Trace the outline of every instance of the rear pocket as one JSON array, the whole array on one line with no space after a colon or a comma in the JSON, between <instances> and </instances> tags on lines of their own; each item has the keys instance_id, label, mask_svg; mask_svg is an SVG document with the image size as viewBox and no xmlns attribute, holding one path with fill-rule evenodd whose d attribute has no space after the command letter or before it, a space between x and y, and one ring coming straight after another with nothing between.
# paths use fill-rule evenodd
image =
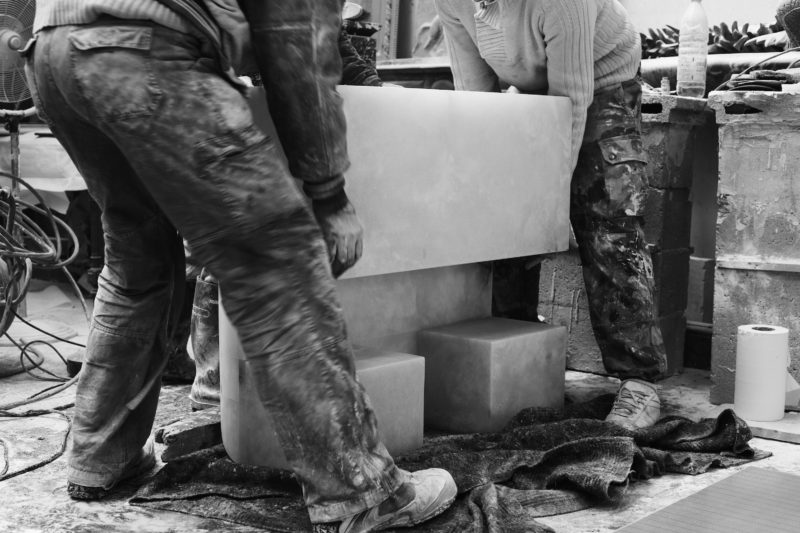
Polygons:
<instances>
[{"instance_id":1,"label":"rear pocket","mask_svg":"<svg viewBox=\"0 0 800 533\"><path fill-rule=\"evenodd\" d=\"M71 54L75 78L84 98L99 120L114 121L151 116L157 107L162 94L154 75L150 51L153 28L140 26L105 26L79 28L70 32Z\"/></svg>"}]
</instances>

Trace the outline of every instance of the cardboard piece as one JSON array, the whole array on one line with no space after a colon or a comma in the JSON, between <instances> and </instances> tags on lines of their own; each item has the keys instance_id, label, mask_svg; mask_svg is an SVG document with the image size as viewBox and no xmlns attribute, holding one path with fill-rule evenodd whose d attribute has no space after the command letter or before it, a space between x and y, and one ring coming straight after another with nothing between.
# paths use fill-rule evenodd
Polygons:
<instances>
[{"instance_id":1,"label":"cardboard piece","mask_svg":"<svg viewBox=\"0 0 800 533\"><path fill-rule=\"evenodd\" d=\"M800 476L754 467L749 467L737 473L632 524L617 530L620 533L727 533L745 531L779 533L797 533L800 522L800 508L797 504L797 495L800 491Z\"/></svg>"}]
</instances>

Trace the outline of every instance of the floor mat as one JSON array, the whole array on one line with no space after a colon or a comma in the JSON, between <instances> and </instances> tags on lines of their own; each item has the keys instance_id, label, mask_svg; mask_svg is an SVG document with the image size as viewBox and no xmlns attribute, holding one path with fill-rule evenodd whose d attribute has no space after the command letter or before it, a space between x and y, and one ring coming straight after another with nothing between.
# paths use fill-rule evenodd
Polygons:
<instances>
[{"instance_id":1,"label":"floor mat","mask_svg":"<svg viewBox=\"0 0 800 533\"><path fill-rule=\"evenodd\" d=\"M619 529L617 533L672 533L678 531L685 533L729 533L735 531L767 531L771 533L796 533L800 524L800 508L797 504L797 496L800 492L800 476L760 468L750 467L673 504L626 527Z\"/></svg>"},{"instance_id":2,"label":"floor mat","mask_svg":"<svg viewBox=\"0 0 800 533\"><path fill-rule=\"evenodd\" d=\"M752 436L747 425L729 409L716 418L694 421L680 417L666 417L653 427L630 431L603 420L615 399L612 393L582 404L568 405L564 411L531 408L520 412L502 432L487 434L449 435L426 439L421 449L395 459L399 467L412 471L434 467L447 469L455 479L460 493L452 507L437 518L405 531L436 533L543 533L552 531L535 518L581 510L593 505L621 501L630 481L640 481L669 472L696 475L713 468L736 466L771 455L748 446ZM284 532L299 532L311 530L298 487L290 473L236 464L218 447L169 463L130 500L132 504L154 509L176 511Z\"/></svg>"}]
</instances>

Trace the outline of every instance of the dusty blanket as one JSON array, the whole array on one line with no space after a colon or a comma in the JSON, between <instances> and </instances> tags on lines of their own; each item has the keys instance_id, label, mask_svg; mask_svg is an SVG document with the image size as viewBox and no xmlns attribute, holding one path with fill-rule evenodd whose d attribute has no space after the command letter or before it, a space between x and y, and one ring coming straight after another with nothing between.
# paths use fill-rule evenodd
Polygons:
<instances>
[{"instance_id":1,"label":"dusty blanket","mask_svg":"<svg viewBox=\"0 0 800 533\"><path fill-rule=\"evenodd\" d=\"M643 480L669 472L696 475L713 468L724 468L768 457L769 453L758 451L747 445L752 436L747 424L728 409L715 418L695 421L679 417L666 417L653 427L632 432L603 421L615 396L605 395L584 404L568 406L562 411L530 409L520 412L501 433L429 437L422 448L411 454L396 458L397 464L410 471L437 466L452 472L460 491L455 504L438 518L407 531L446 533L543 532L552 530L537 522L535 518L580 510L593 505L618 501L624 497L629 481ZM177 511L286 533L311 530L298 486L289 472L239 465L230 461L219 446L168 464L134 496L130 503L150 508Z\"/></svg>"}]
</instances>

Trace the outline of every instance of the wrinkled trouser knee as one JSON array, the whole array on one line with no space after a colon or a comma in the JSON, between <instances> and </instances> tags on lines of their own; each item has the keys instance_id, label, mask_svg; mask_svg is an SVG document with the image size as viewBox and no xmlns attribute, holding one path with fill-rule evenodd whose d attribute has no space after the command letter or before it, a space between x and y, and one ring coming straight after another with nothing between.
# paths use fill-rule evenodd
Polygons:
<instances>
[{"instance_id":1,"label":"wrinkled trouser knee","mask_svg":"<svg viewBox=\"0 0 800 533\"><path fill-rule=\"evenodd\" d=\"M272 416L287 459L303 487L306 504L313 522L333 521L376 505L400 487L402 476L379 438L375 416L356 374L323 238L310 210L287 168L276 140L265 136L255 124L246 98L215 68L211 43L144 21L105 20L93 24L50 28L40 32L28 71L35 103L80 170L91 193L102 209L107 253L88 343L86 371L78 386L69 476L72 481L97 487L112 483L149 436L158 399L158 381L165 359L166 330L176 271L184 278L184 251L178 232L201 263L218 278L226 312L236 328L260 398Z\"/></svg>"},{"instance_id":2,"label":"wrinkled trouser knee","mask_svg":"<svg viewBox=\"0 0 800 533\"><path fill-rule=\"evenodd\" d=\"M607 371L622 378L656 379L666 372L666 354L656 315L652 261L642 228L643 210L646 192L646 160L641 135L641 88L637 80L597 93L589 110L583 145L572 181L570 217L579 247L593 330Z\"/></svg>"}]
</instances>

